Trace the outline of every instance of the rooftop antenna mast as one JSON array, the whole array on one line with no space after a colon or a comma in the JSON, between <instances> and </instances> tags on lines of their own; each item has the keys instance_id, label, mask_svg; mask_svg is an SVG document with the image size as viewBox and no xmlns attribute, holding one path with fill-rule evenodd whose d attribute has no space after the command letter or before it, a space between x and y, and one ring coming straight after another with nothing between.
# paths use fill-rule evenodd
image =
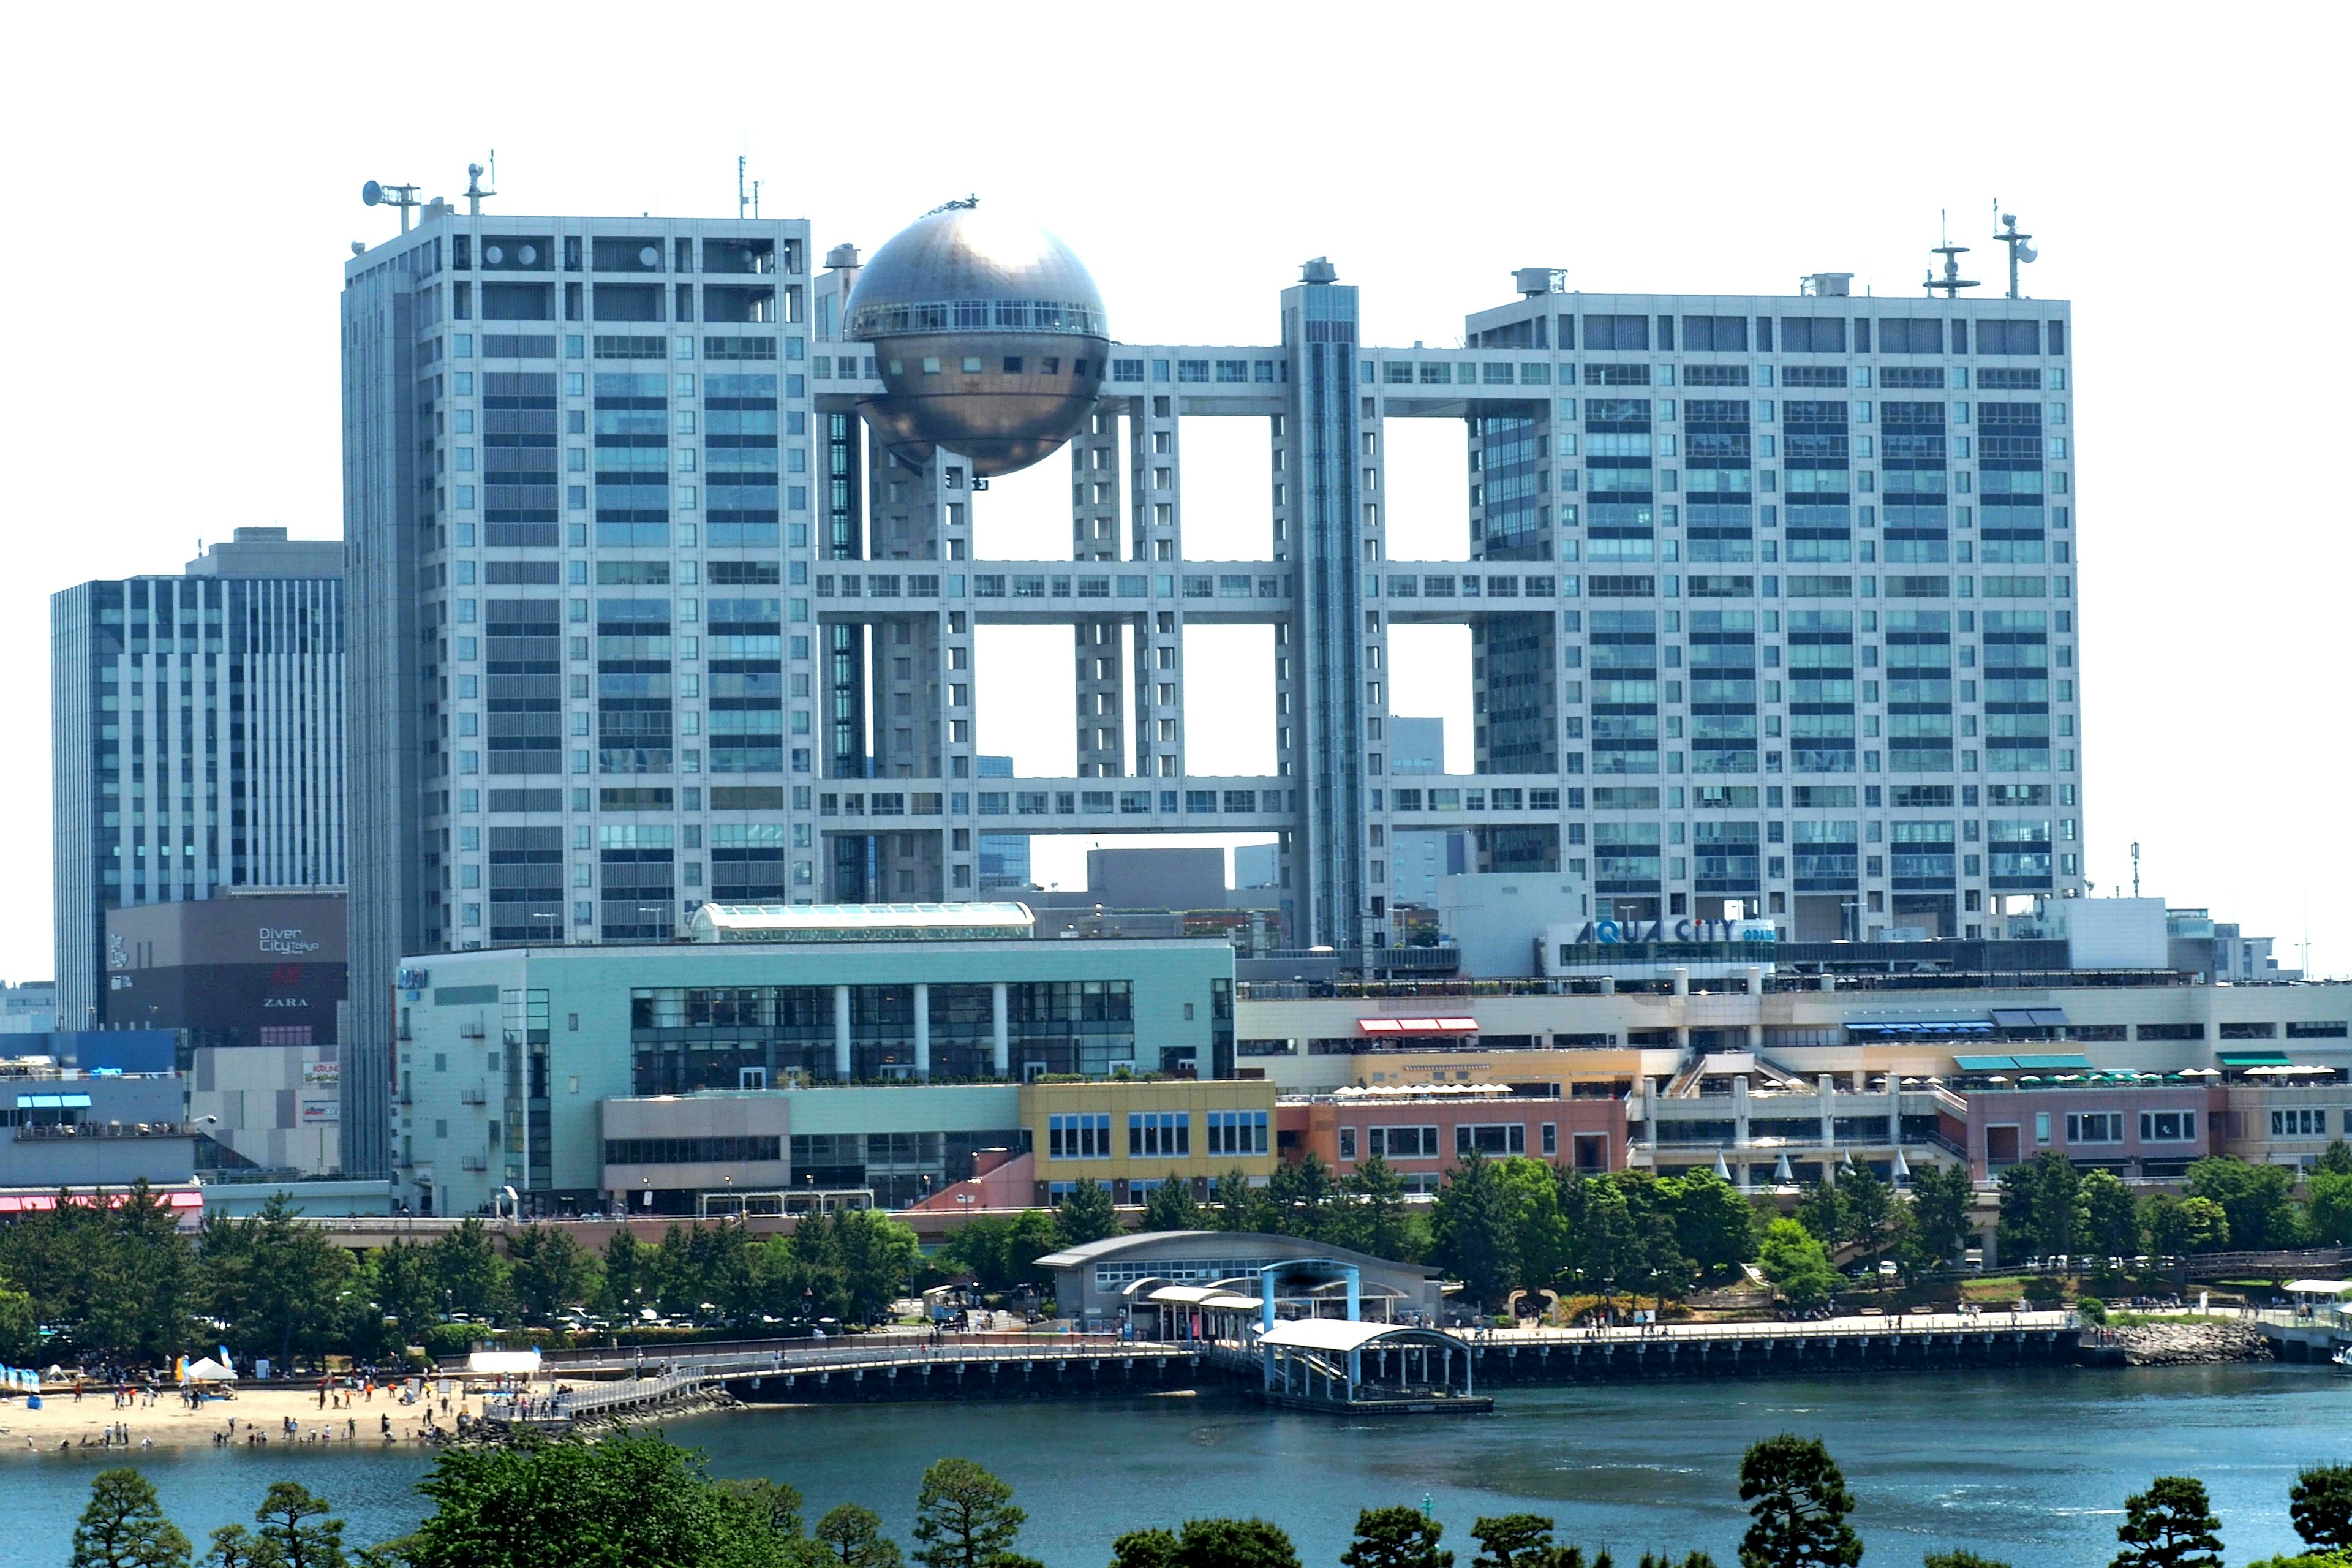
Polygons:
<instances>
[{"instance_id":1,"label":"rooftop antenna mast","mask_svg":"<svg viewBox=\"0 0 2352 1568\"><path fill-rule=\"evenodd\" d=\"M1967 253L1969 247L1952 245L1948 239L1948 218L1947 215L1940 215L1944 218L1943 232L1944 243L1931 249L1931 253L1944 257L1943 272L1939 279L1931 268L1925 281L1925 290L1931 294L1939 289L1947 294L1948 299L1956 299L1958 289L1978 287L1978 281L1960 278L1957 256Z\"/></svg>"},{"instance_id":2,"label":"rooftop antenna mast","mask_svg":"<svg viewBox=\"0 0 2352 1568\"><path fill-rule=\"evenodd\" d=\"M760 216L760 194L762 182L754 180L751 184L751 216L756 220Z\"/></svg>"},{"instance_id":3,"label":"rooftop antenna mast","mask_svg":"<svg viewBox=\"0 0 2352 1568\"><path fill-rule=\"evenodd\" d=\"M481 199L497 195L494 189L484 190L479 182L485 171L482 164L469 163L467 166L468 185L465 194L469 205L469 216L479 216ZM496 153L491 153L493 170ZM494 172L491 177L495 184Z\"/></svg>"},{"instance_id":4,"label":"rooftop antenna mast","mask_svg":"<svg viewBox=\"0 0 2352 1568\"><path fill-rule=\"evenodd\" d=\"M2133 895L2136 900L2141 896L2140 888L2140 846L2137 840L2130 845L2130 851L2133 868Z\"/></svg>"},{"instance_id":5,"label":"rooftop antenna mast","mask_svg":"<svg viewBox=\"0 0 2352 1568\"><path fill-rule=\"evenodd\" d=\"M739 154L738 163L738 189L739 220L745 216L748 205L745 179L747 160L746 155Z\"/></svg>"},{"instance_id":6,"label":"rooftop antenna mast","mask_svg":"<svg viewBox=\"0 0 2352 1568\"><path fill-rule=\"evenodd\" d=\"M364 205L393 205L401 210L401 233L405 234L410 229L410 212L420 205L419 195L420 186L414 184L386 184L370 179L363 184L361 195Z\"/></svg>"},{"instance_id":7,"label":"rooftop antenna mast","mask_svg":"<svg viewBox=\"0 0 2352 1568\"><path fill-rule=\"evenodd\" d=\"M1999 213L2000 226L1993 238L2008 246L2009 282L2007 297L2013 300L2021 298L2019 286L2019 268L2021 263L2029 264L2038 259L2038 253L2031 244L2032 235L2018 231L2018 219L2012 215ZM1997 200L1994 205L1998 214L1999 205Z\"/></svg>"}]
</instances>

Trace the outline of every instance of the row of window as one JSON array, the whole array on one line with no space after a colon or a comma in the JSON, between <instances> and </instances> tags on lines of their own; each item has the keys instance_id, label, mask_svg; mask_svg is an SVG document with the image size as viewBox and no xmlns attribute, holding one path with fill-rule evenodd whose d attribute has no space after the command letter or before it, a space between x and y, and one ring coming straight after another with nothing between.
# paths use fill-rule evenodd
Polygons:
<instances>
[{"instance_id":1,"label":"row of window","mask_svg":"<svg viewBox=\"0 0 2352 1568\"><path fill-rule=\"evenodd\" d=\"M750 1136L609 1139L604 1142L604 1163L617 1165L778 1162L782 1158L780 1136Z\"/></svg>"},{"instance_id":2,"label":"row of window","mask_svg":"<svg viewBox=\"0 0 2352 1568\"><path fill-rule=\"evenodd\" d=\"M1127 1118L1126 1152L1131 1158L1187 1157L1192 1152L1192 1112L1130 1112ZM1047 1153L1050 1160L1108 1159L1113 1156L1112 1117L1108 1113L1069 1113L1048 1115ZM1262 1155L1269 1150L1270 1114L1264 1110L1206 1111L1204 1152L1213 1155Z\"/></svg>"},{"instance_id":3,"label":"row of window","mask_svg":"<svg viewBox=\"0 0 2352 1568\"><path fill-rule=\"evenodd\" d=\"M1433 1125L1393 1125L1365 1128L1360 1146L1366 1154L1388 1161L1439 1159L1444 1156L1438 1126ZM1524 1123L1463 1123L1454 1126L1454 1152L1457 1157L1475 1152L1492 1158L1528 1153L1528 1126ZM1343 1162L1359 1159L1359 1130L1351 1126L1338 1129L1338 1155ZM1558 1153L1558 1124L1547 1121L1538 1125L1538 1149L1547 1157Z\"/></svg>"}]
</instances>

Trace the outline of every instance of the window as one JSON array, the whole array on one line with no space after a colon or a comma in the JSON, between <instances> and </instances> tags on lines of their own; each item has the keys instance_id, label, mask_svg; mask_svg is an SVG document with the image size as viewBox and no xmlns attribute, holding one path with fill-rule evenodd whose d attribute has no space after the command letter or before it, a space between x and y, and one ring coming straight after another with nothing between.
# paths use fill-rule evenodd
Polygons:
<instances>
[{"instance_id":1,"label":"window","mask_svg":"<svg viewBox=\"0 0 2352 1568\"><path fill-rule=\"evenodd\" d=\"M1846 322L1841 318L1785 317L1780 322L1781 348L1785 353L1846 353Z\"/></svg>"},{"instance_id":2,"label":"window","mask_svg":"<svg viewBox=\"0 0 2352 1568\"><path fill-rule=\"evenodd\" d=\"M1486 1156L1517 1155L1526 1153L1526 1124L1478 1124L1462 1123L1455 1126L1455 1151L1458 1155L1475 1152Z\"/></svg>"},{"instance_id":3,"label":"window","mask_svg":"<svg viewBox=\"0 0 2352 1568\"><path fill-rule=\"evenodd\" d=\"M2118 1143L2125 1140L2125 1119L2121 1112L2068 1114L2066 1118L2066 1140L2069 1145L2086 1143Z\"/></svg>"},{"instance_id":4,"label":"window","mask_svg":"<svg viewBox=\"0 0 2352 1568\"><path fill-rule=\"evenodd\" d=\"M1440 1156L1438 1128L1433 1125L1375 1127L1369 1129L1370 1153L1388 1160L1405 1159L1433 1159Z\"/></svg>"},{"instance_id":5,"label":"window","mask_svg":"<svg viewBox=\"0 0 2352 1568\"><path fill-rule=\"evenodd\" d=\"M1342 1127L1338 1130L1338 1152L1339 1160L1351 1162L1357 1159L1357 1130L1352 1127Z\"/></svg>"},{"instance_id":6,"label":"window","mask_svg":"<svg viewBox=\"0 0 2352 1568\"><path fill-rule=\"evenodd\" d=\"M1596 351L1646 351L1649 347L1649 321L1647 316L1586 314L1583 320L1585 348Z\"/></svg>"},{"instance_id":7,"label":"window","mask_svg":"<svg viewBox=\"0 0 2352 1568\"><path fill-rule=\"evenodd\" d=\"M2143 1024L2137 1026L2136 1038L2142 1041L2158 1040L2202 1040L2205 1037L2203 1024Z\"/></svg>"},{"instance_id":8,"label":"window","mask_svg":"<svg viewBox=\"0 0 2352 1568\"><path fill-rule=\"evenodd\" d=\"M1128 1153L1131 1156L1153 1156L1189 1155L1191 1152L1191 1118L1189 1113L1144 1112L1129 1114Z\"/></svg>"},{"instance_id":9,"label":"window","mask_svg":"<svg viewBox=\"0 0 2352 1568\"><path fill-rule=\"evenodd\" d=\"M1048 1158L1054 1160L1107 1159L1111 1156L1110 1117L1106 1113L1051 1114L1048 1119Z\"/></svg>"},{"instance_id":10,"label":"window","mask_svg":"<svg viewBox=\"0 0 2352 1568\"><path fill-rule=\"evenodd\" d=\"M2309 1021L2305 1022L2289 1022L2284 1028L2287 1038L2346 1038L2349 1027L2345 1021Z\"/></svg>"},{"instance_id":11,"label":"window","mask_svg":"<svg viewBox=\"0 0 2352 1568\"><path fill-rule=\"evenodd\" d=\"M2139 1135L2142 1142L2194 1142L2197 1136L2197 1112L2182 1110L2179 1111L2144 1111L2139 1114Z\"/></svg>"},{"instance_id":12,"label":"window","mask_svg":"<svg viewBox=\"0 0 2352 1568\"><path fill-rule=\"evenodd\" d=\"M1269 1112L1263 1110L1236 1110L1207 1112L1208 1154L1263 1154L1268 1152Z\"/></svg>"},{"instance_id":13,"label":"window","mask_svg":"<svg viewBox=\"0 0 2352 1568\"><path fill-rule=\"evenodd\" d=\"M2327 1133L2327 1111L2324 1109L2273 1110L2270 1114L2271 1132L2273 1137L2322 1137Z\"/></svg>"}]
</instances>

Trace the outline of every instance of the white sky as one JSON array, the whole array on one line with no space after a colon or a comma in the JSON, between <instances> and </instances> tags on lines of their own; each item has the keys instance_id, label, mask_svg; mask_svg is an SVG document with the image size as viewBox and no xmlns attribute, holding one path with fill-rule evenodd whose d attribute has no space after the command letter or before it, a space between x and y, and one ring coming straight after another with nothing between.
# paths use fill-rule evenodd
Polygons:
<instances>
[{"instance_id":1,"label":"white sky","mask_svg":"<svg viewBox=\"0 0 2352 1568\"><path fill-rule=\"evenodd\" d=\"M2147 889L2276 935L2291 963L2307 920L2315 969L2352 970L2340 812L2345 492L2296 480L2340 448L2348 342L2342 293L2345 12L2336 7L1663 7L930 6L791 6L28 7L9 28L4 277L16 326L1 389L16 546L0 592L1 713L19 738L47 734L47 594L86 578L173 569L236 525L280 523L309 538L340 531L336 295L348 241L391 233L394 216L356 201L367 177L457 195L466 163L497 148L503 211L731 215L737 153L748 149L766 214L811 216L816 243L874 246L929 205L971 190L1046 222L1088 261L1120 337L1136 342L1266 342L1299 260L1326 253L1362 294L1370 342L1454 343L1465 311L1507 301L1513 267L1555 265L1591 290L1790 291L1801 273L1838 268L1889 295L1916 289L1942 209L1993 294L1992 198L2040 237L2027 291L2075 300L2087 854L2100 891L2126 882L2136 838ZM0 795L20 832L0 839L0 974L50 973L47 775L32 740ZM1245 634L1191 654L1194 763L1265 754L1265 679ZM997 658L982 742L1024 757L1068 756L1066 710L1021 694L1069 681L1066 643ZM1436 636L1397 683L1397 710L1444 713L1460 767L1467 646ZM1039 840L1039 876L1079 885L1084 842ZM1424 492L1459 515L1458 469L1429 454ZM1234 494L1259 506L1240 450Z\"/></svg>"}]
</instances>

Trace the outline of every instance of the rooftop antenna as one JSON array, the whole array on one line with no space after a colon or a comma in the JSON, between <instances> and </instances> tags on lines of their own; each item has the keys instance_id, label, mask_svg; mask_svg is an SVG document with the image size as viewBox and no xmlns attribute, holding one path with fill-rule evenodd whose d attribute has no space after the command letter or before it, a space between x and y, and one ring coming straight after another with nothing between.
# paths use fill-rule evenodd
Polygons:
<instances>
[{"instance_id":1,"label":"rooftop antenna","mask_svg":"<svg viewBox=\"0 0 2352 1568\"><path fill-rule=\"evenodd\" d=\"M1942 223L1944 243L1931 249L1931 253L1944 257L1943 272L1939 279L1931 268L1925 280L1925 290L1930 294L1939 289L1944 291L1948 299L1956 299L1958 289L1978 287L1978 281L1960 278L1957 257L1967 252L1969 247L1952 245L1948 240L1948 214L1938 214Z\"/></svg>"},{"instance_id":2,"label":"rooftop antenna","mask_svg":"<svg viewBox=\"0 0 2352 1568\"><path fill-rule=\"evenodd\" d=\"M739 153L738 163L738 187L739 220L744 216L748 204L745 182L747 157Z\"/></svg>"},{"instance_id":3,"label":"rooftop antenna","mask_svg":"<svg viewBox=\"0 0 2352 1568\"><path fill-rule=\"evenodd\" d=\"M481 164L469 163L467 166L468 185L465 194L469 205L469 216L479 216L481 199L497 195L494 189L486 190L481 187L480 180L485 171Z\"/></svg>"},{"instance_id":4,"label":"rooftop antenna","mask_svg":"<svg viewBox=\"0 0 2352 1568\"><path fill-rule=\"evenodd\" d=\"M2140 846L2137 840L2129 846L2133 869L2133 882L2134 897L2137 900L2141 895L2139 868L2140 858Z\"/></svg>"},{"instance_id":5,"label":"rooftop antenna","mask_svg":"<svg viewBox=\"0 0 2352 1568\"><path fill-rule=\"evenodd\" d=\"M405 234L409 230L411 211L421 205L418 195L421 187L415 184L385 184L374 180L368 180L362 185L361 198L364 205L393 205L401 210L401 233Z\"/></svg>"},{"instance_id":6,"label":"rooftop antenna","mask_svg":"<svg viewBox=\"0 0 2352 1568\"><path fill-rule=\"evenodd\" d=\"M2013 300L2021 298L2019 287L2019 268L2021 262L2029 264L2038 259L2038 253L2030 243L2032 237L2030 234L2020 232L2017 227L2018 220L2014 216L1998 212L1999 204L1996 199L1995 206L2000 226L1993 237L2007 246L2009 261L2009 283L2007 298Z\"/></svg>"},{"instance_id":7,"label":"rooftop antenna","mask_svg":"<svg viewBox=\"0 0 2352 1568\"><path fill-rule=\"evenodd\" d=\"M762 181L753 181L751 184L751 216L756 220L760 216L760 193Z\"/></svg>"}]
</instances>

